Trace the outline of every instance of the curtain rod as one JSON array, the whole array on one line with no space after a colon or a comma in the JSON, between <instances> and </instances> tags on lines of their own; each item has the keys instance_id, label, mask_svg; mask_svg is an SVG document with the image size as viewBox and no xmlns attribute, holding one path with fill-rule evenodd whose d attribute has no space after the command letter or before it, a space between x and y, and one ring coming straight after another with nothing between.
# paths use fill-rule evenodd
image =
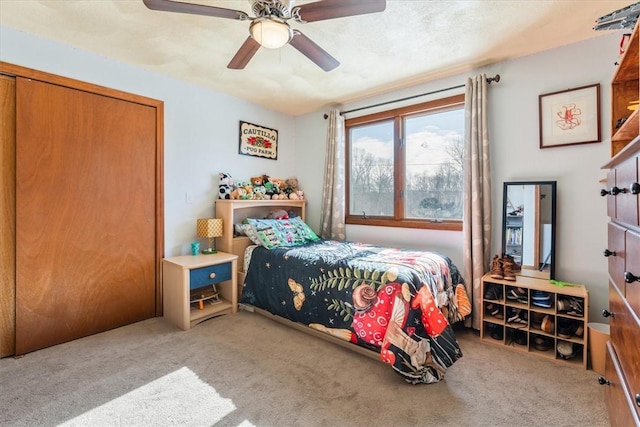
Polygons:
<instances>
[{"instance_id":1,"label":"curtain rod","mask_svg":"<svg viewBox=\"0 0 640 427\"><path fill-rule=\"evenodd\" d=\"M341 115L366 109L372 108L389 104L408 100L424 96L438 93L446 91L460 88L465 87L465 83L460 85L454 86L433 91L416 95L414 95L403 98L387 101L363 107L361 107L345 111L341 111L340 114ZM497 74L493 77L489 77L486 79L488 84L500 81L500 76L501 75ZM328 114L325 113L323 117L326 119L328 118Z\"/></svg>"}]
</instances>

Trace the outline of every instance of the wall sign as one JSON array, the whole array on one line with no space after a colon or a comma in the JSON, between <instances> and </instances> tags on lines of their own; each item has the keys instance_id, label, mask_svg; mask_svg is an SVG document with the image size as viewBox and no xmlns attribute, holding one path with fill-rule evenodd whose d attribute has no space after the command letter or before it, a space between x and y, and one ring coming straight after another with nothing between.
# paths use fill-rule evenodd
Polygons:
<instances>
[{"instance_id":1,"label":"wall sign","mask_svg":"<svg viewBox=\"0 0 640 427\"><path fill-rule=\"evenodd\" d=\"M240 131L239 154L262 157L277 160L277 149L278 131L276 130L256 125L248 122L240 121Z\"/></svg>"}]
</instances>

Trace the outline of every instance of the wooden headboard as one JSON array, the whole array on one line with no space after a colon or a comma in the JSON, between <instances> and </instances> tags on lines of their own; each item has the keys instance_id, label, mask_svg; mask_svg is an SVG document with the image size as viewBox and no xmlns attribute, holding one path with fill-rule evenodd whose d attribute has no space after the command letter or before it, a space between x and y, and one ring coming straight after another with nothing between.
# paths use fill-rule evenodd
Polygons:
<instances>
[{"instance_id":1,"label":"wooden headboard","mask_svg":"<svg viewBox=\"0 0 640 427\"><path fill-rule=\"evenodd\" d=\"M306 200L239 200L217 199L215 203L216 218L222 218L223 222L223 236L216 239L216 248L224 252L234 254L239 257L238 266L239 270L244 269L243 262L244 252L247 247L253 243L245 236L240 236L234 237L234 224L240 223L246 218L265 218L272 212L282 209L288 212L292 211L304 220L306 219L305 212Z\"/></svg>"}]
</instances>

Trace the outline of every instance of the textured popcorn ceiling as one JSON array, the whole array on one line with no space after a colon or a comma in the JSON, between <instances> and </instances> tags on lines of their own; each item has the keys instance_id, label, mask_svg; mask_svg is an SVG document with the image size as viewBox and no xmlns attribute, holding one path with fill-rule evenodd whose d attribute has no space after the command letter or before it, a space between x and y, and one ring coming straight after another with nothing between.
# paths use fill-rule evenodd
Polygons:
<instances>
[{"instance_id":1,"label":"textured popcorn ceiling","mask_svg":"<svg viewBox=\"0 0 640 427\"><path fill-rule=\"evenodd\" d=\"M140 0L0 0L0 24L30 33L223 92L287 114L298 115L318 110L332 103L343 103L467 71L477 67L603 35L609 32L592 30L596 18L629 5L631 1L566 1L528 0L518 1L494 0L450 1L388 0L385 12L302 24L292 22L292 27L299 29L337 59L342 65L330 72L324 72L290 45L277 50L260 49L244 70L228 70L226 66L248 35L249 22L148 10ZM192 1L192 2L245 11L251 15L249 0ZM297 1L298 6L309 1Z\"/></svg>"}]
</instances>

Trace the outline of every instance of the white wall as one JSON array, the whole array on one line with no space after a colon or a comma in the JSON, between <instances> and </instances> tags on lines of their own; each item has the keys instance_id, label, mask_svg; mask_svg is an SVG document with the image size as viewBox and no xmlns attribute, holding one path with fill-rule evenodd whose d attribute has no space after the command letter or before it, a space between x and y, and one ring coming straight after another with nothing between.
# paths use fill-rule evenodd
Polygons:
<instances>
[{"instance_id":1,"label":"white wall","mask_svg":"<svg viewBox=\"0 0 640 427\"><path fill-rule=\"evenodd\" d=\"M493 210L492 254L500 253L501 244L501 227L502 185L504 181L537 180L558 180L557 255L556 278L563 281L585 284L589 290L591 321L601 322L600 310L608 306L608 284L607 263L602 253L607 244L606 231L607 221L605 199L599 195L605 173L600 167L610 158L610 83L617 58L620 33L604 33L596 39L485 67L474 72L432 82L380 96L343 105L343 111L463 84L468 76L481 72L491 76L499 73L502 80L489 86L489 134L491 141L492 186ZM603 138L600 143L540 149L538 131L538 95L595 83L601 83L601 129ZM297 139L297 163L312 166L297 172L309 199L309 222L316 229L319 225L319 212L326 129L324 110L296 118L296 133L307 137ZM462 237L460 232L451 232L356 226L347 226L347 239L405 247L432 248L448 255L462 268ZM418 98L415 102L462 93L462 88L434 95ZM352 117L377 111L380 107L346 115ZM390 105L396 107L406 103Z\"/></svg>"},{"instance_id":2,"label":"white wall","mask_svg":"<svg viewBox=\"0 0 640 427\"><path fill-rule=\"evenodd\" d=\"M489 91L490 136L492 143L493 208L500 213L503 181L520 180L558 180L558 252L557 279L586 284L590 292L592 317L607 305L607 264L601 253L606 246L606 218L605 200L598 195L605 172L599 168L610 156L610 82L614 69L620 33L611 33L593 40L478 69L490 76L500 73L501 83L491 85ZM224 170L241 179L262 173L283 177L297 175L308 199L309 222L316 230L319 226L326 130L323 111L293 118L214 91L179 81L6 27L0 26L0 60L161 100L165 102L165 254L169 256L188 252L188 243L194 239L195 218L212 215L217 188L217 174ZM539 150L537 95L592 83L601 83L602 143ZM413 248L432 248L448 255L462 267L462 233L424 230L351 226L347 228L348 239ZM279 149L277 161L237 155L239 119L279 130ZM348 109L463 84L471 72L344 105ZM500 252L501 216L496 214L493 219L493 253ZM420 102L440 96L462 93L462 88L437 95L418 98ZM184 203L187 191L192 197L192 204ZM359 114L368 114L376 110L366 110Z\"/></svg>"},{"instance_id":3,"label":"white wall","mask_svg":"<svg viewBox=\"0 0 640 427\"><path fill-rule=\"evenodd\" d=\"M248 180L252 175L266 174L287 177L295 174L295 124L293 118L217 92L173 79L6 27L0 25L0 61L11 63L164 101L165 112L164 163L165 219L165 255L170 256L189 253L189 243L195 239L195 225L197 217L211 217L214 213L214 202L217 195L218 172L229 172L235 178ZM265 159L238 154L239 120L246 121L279 130L278 160ZM192 203L186 204L185 193L190 193Z\"/></svg>"}]
</instances>

